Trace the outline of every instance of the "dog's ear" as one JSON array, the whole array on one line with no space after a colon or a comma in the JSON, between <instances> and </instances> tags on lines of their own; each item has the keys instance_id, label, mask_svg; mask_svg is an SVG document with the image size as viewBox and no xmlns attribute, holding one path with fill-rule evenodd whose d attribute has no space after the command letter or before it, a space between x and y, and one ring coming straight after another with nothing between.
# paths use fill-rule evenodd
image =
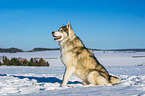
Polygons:
<instances>
[{"instance_id":1,"label":"dog's ear","mask_svg":"<svg viewBox=\"0 0 145 96\"><path fill-rule=\"evenodd\" d=\"M64 27L64 23L63 26L61 27Z\"/></svg>"},{"instance_id":2,"label":"dog's ear","mask_svg":"<svg viewBox=\"0 0 145 96\"><path fill-rule=\"evenodd\" d=\"M67 25L68 30L72 29L71 28L71 25L69 21Z\"/></svg>"},{"instance_id":3,"label":"dog's ear","mask_svg":"<svg viewBox=\"0 0 145 96\"><path fill-rule=\"evenodd\" d=\"M73 36L74 34L74 32L71 26L70 21L67 25L68 30L69 34L69 36Z\"/></svg>"}]
</instances>

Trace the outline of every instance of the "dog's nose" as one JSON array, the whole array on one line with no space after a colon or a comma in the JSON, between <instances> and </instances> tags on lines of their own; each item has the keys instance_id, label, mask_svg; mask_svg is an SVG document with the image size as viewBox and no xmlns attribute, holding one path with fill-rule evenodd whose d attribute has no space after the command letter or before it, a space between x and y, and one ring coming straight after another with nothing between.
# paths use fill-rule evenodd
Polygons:
<instances>
[{"instance_id":1,"label":"dog's nose","mask_svg":"<svg viewBox=\"0 0 145 96\"><path fill-rule=\"evenodd\" d=\"M51 33L54 34L54 31Z\"/></svg>"}]
</instances>

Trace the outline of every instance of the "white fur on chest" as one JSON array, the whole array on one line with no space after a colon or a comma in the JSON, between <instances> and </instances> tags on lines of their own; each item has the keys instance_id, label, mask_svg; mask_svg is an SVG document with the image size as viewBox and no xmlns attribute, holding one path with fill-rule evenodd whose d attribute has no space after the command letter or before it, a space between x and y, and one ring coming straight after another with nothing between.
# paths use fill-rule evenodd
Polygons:
<instances>
[{"instance_id":1,"label":"white fur on chest","mask_svg":"<svg viewBox=\"0 0 145 96\"><path fill-rule=\"evenodd\" d=\"M73 65L74 57L72 53L73 52L62 52L61 56L61 60L62 60L65 66Z\"/></svg>"}]
</instances>

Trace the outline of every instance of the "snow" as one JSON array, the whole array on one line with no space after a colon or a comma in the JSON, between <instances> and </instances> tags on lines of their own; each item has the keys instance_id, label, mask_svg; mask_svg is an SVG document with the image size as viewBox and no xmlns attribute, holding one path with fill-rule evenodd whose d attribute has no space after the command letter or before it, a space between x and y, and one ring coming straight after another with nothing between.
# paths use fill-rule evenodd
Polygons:
<instances>
[{"instance_id":1,"label":"snow","mask_svg":"<svg viewBox=\"0 0 145 96\"><path fill-rule=\"evenodd\" d=\"M13 95L34 96L41 96L39 95L46 96L50 95L57 96L55 95L64 96L72 95L95 96L123 96L145 96L145 66L136 66L141 64L145 65L145 57L132 58L134 57L132 56L145 56L144 52L130 52L126 53L120 52L113 53L115 52L109 52L95 51L94 53L97 58L101 64L103 64L110 74L118 77L121 79L121 83L117 85L113 86L112 85L102 86L97 86L85 85L87 86L82 85L82 80L77 77L78 76L72 75L70 80L69 81L67 86L61 87L60 88L60 84L62 81L65 68L60 59L60 52L58 51L46 51L44 52L33 52L11 53L0 53L0 56L6 56L9 58L16 57L20 57L30 59L31 57L35 58L39 58L41 57L46 58L46 60L50 63L50 67L39 67L17 66L0 66L0 95Z\"/></svg>"}]
</instances>

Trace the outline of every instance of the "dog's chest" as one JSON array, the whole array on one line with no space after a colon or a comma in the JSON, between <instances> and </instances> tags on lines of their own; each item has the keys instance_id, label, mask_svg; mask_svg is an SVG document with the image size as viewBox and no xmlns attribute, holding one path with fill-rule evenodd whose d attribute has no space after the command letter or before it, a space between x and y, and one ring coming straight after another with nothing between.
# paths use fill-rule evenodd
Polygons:
<instances>
[{"instance_id":1,"label":"dog's chest","mask_svg":"<svg viewBox=\"0 0 145 96\"><path fill-rule=\"evenodd\" d=\"M75 60L75 57L72 52L63 52L62 50L61 55L61 59L66 66L69 65L73 64Z\"/></svg>"}]
</instances>

